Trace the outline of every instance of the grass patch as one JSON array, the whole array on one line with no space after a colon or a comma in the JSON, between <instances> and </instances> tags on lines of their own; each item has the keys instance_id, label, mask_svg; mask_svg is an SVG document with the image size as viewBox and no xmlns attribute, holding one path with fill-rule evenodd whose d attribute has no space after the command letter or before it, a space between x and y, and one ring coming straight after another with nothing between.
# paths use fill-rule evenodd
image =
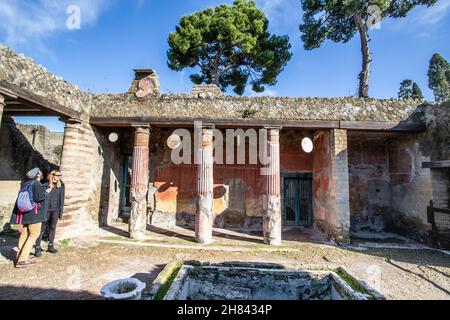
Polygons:
<instances>
[{"instance_id":1,"label":"grass patch","mask_svg":"<svg viewBox=\"0 0 450 320\"><path fill-rule=\"evenodd\" d=\"M101 240L118 241L123 241L136 242L136 240L129 238L122 237L118 236L114 236L112 237L107 237L101 238Z\"/></svg>"},{"instance_id":2,"label":"grass patch","mask_svg":"<svg viewBox=\"0 0 450 320\"><path fill-rule=\"evenodd\" d=\"M371 300L375 299L372 294L365 289L361 284L347 273L340 268L337 269L333 271L343 280L354 290L364 295Z\"/></svg>"},{"instance_id":3,"label":"grass patch","mask_svg":"<svg viewBox=\"0 0 450 320\"><path fill-rule=\"evenodd\" d=\"M63 245L69 245L71 241L71 239L67 238L69 239L66 239L60 240L60 244Z\"/></svg>"},{"instance_id":4,"label":"grass patch","mask_svg":"<svg viewBox=\"0 0 450 320\"><path fill-rule=\"evenodd\" d=\"M161 287L160 287L155 295L154 300L162 300L166 294L173 282L181 268L184 262L180 261L176 261L167 272L167 274L161 274L157 277L159 278L163 278L162 281Z\"/></svg>"},{"instance_id":5,"label":"grass patch","mask_svg":"<svg viewBox=\"0 0 450 320\"><path fill-rule=\"evenodd\" d=\"M250 109L247 109L242 112L242 116L245 120L245 118L250 118L254 116L255 116L258 111L254 109L248 108Z\"/></svg>"}]
</instances>

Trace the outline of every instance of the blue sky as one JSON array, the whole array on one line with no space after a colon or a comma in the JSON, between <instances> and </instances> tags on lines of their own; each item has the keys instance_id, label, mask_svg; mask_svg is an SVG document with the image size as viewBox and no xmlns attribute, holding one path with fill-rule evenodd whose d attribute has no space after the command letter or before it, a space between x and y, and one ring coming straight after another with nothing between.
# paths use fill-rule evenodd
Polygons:
<instances>
[{"instance_id":1,"label":"blue sky","mask_svg":"<svg viewBox=\"0 0 450 320\"><path fill-rule=\"evenodd\" d=\"M81 0L0 0L0 41L19 52L31 57L51 71L83 89L98 93L108 92L115 93L127 91L133 77L133 68L155 68L160 78L162 92L190 92L192 85L188 77L191 71L177 72L169 70L166 63L167 39L169 33L174 30L181 16L222 3L232 3L232 0ZM429 59L436 51L450 61L450 0L440 0L433 8L417 7L406 18L384 20L379 29L370 30L371 43L374 59L372 66L370 96L377 98L395 98L401 81L408 78L417 82L423 90L426 99L433 100L432 94L427 85L427 71ZM256 0L257 4L267 15L270 21L270 31L277 34L289 34L292 46L293 58L279 77L277 85L266 89L265 95L304 97L354 96L357 90L357 78L361 64L359 41L358 36L346 44L327 42L320 48L308 52L303 49L298 28L302 14L299 0ZM81 29L69 30L66 26L68 15L65 10L74 3L81 8ZM35 119L17 119L21 122L46 124L52 131L62 131L62 125L48 119ZM245 95L253 95L250 89Z\"/></svg>"}]
</instances>

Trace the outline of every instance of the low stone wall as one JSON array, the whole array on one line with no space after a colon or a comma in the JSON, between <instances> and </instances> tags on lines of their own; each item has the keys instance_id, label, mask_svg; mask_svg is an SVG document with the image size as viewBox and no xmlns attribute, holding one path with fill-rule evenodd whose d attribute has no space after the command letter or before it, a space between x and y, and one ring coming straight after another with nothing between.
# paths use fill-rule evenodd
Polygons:
<instances>
[{"instance_id":1,"label":"low stone wall","mask_svg":"<svg viewBox=\"0 0 450 320\"><path fill-rule=\"evenodd\" d=\"M370 295L363 294L354 290L344 281L332 272L250 268L239 267L235 268L214 266L207 266L201 267L184 265L180 270L172 285L163 300L367 300Z\"/></svg>"}]
</instances>

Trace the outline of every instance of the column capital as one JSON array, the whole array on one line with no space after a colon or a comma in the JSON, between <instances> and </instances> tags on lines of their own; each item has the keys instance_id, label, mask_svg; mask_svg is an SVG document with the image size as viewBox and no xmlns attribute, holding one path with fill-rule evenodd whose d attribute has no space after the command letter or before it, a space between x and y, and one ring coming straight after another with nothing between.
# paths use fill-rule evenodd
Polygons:
<instances>
[{"instance_id":1,"label":"column capital","mask_svg":"<svg viewBox=\"0 0 450 320\"><path fill-rule=\"evenodd\" d=\"M65 120L66 124L81 124L83 121L81 119L77 118L69 118Z\"/></svg>"},{"instance_id":2,"label":"column capital","mask_svg":"<svg viewBox=\"0 0 450 320\"><path fill-rule=\"evenodd\" d=\"M263 128L267 130L276 130L281 131L283 127L284 126L264 126Z\"/></svg>"},{"instance_id":3,"label":"column capital","mask_svg":"<svg viewBox=\"0 0 450 320\"><path fill-rule=\"evenodd\" d=\"M215 129L215 124L211 123L203 123L200 125L199 126L196 122L194 125L195 128L208 129Z\"/></svg>"},{"instance_id":4,"label":"column capital","mask_svg":"<svg viewBox=\"0 0 450 320\"><path fill-rule=\"evenodd\" d=\"M147 123L132 123L130 126L133 128L137 129L136 130L140 128L145 129L151 130L149 129L151 129L151 125Z\"/></svg>"}]
</instances>

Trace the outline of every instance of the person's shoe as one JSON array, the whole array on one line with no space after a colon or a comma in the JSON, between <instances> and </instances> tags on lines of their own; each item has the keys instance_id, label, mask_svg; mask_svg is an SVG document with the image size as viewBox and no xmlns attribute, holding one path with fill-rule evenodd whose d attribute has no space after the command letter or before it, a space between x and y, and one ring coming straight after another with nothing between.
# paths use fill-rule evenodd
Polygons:
<instances>
[{"instance_id":1,"label":"person's shoe","mask_svg":"<svg viewBox=\"0 0 450 320\"><path fill-rule=\"evenodd\" d=\"M42 248L40 247L36 247L35 250L35 257L41 257L42 255Z\"/></svg>"},{"instance_id":2,"label":"person's shoe","mask_svg":"<svg viewBox=\"0 0 450 320\"><path fill-rule=\"evenodd\" d=\"M32 266L37 263L36 262L35 260L29 260L31 259L24 261L19 261L15 264L15 268L27 268Z\"/></svg>"},{"instance_id":3,"label":"person's shoe","mask_svg":"<svg viewBox=\"0 0 450 320\"><path fill-rule=\"evenodd\" d=\"M47 251L54 254L58 252L58 250L56 250L52 244L50 244L48 245L48 249Z\"/></svg>"}]
</instances>

